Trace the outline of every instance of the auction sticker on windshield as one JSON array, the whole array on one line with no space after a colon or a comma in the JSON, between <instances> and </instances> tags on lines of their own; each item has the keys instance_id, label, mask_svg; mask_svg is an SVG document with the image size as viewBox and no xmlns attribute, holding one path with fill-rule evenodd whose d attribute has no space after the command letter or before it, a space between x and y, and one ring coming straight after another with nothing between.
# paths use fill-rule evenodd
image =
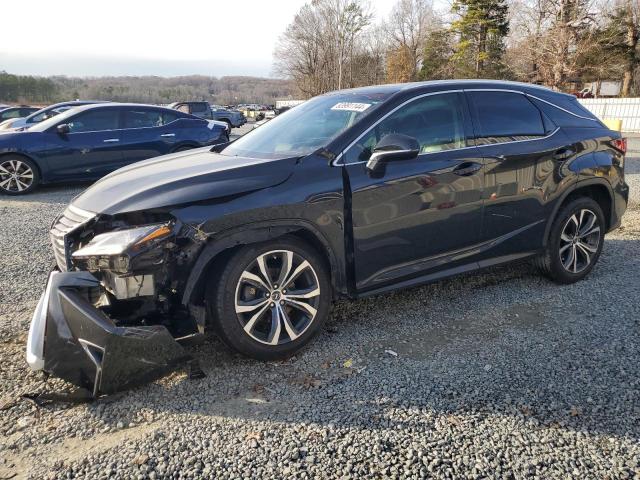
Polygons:
<instances>
[{"instance_id":1,"label":"auction sticker on windshield","mask_svg":"<svg viewBox=\"0 0 640 480\"><path fill-rule=\"evenodd\" d=\"M330 110L340 110L349 111L362 112L369 108L372 104L364 103L344 102L340 102L333 106Z\"/></svg>"}]
</instances>

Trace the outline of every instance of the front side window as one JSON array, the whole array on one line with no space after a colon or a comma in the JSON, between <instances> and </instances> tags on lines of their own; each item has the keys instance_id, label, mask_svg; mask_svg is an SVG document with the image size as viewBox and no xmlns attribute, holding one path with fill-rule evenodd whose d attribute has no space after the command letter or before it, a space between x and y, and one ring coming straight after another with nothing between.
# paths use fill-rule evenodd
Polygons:
<instances>
[{"instance_id":1,"label":"front side window","mask_svg":"<svg viewBox=\"0 0 640 480\"><path fill-rule=\"evenodd\" d=\"M420 146L420 153L435 153L465 147L464 118L462 107L458 94L454 93L431 95L415 100L397 110L378 124L353 145L345 154L345 163L361 162L369 160L375 146L385 135L395 133L407 135L416 139Z\"/></svg>"},{"instance_id":2,"label":"front side window","mask_svg":"<svg viewBox=\"0 0 640 480\"><path fill-rule=\"evenodd\" d=\"M76 116L72 117L68 123L70 128L70 132L73 133L100 131L118 129L119 127L119 110L109 108L111 109L94 110L81 113Z\"/></svg>"},{"instance_id":3,"label":"front side window","mask_svg":"<svg viewBox=\"0 0 640 480\"><path fill-rule=\"evenodd\" d=\"M482 91L480 92L468 92L469 103L475 118L476 141L478 145L497 143L530 139L545 135L545 129L541 114L537 107L522 94L517 93L494 91Z\"/></svg>"},{"instance_id":4,"label":"front side window","mask_svg":"<svg viewBox=\"0 0 640 480\"><path fill-rule=\"evenodd\" d=\"M386 91L373 91L369 93L360 92L331 94L315 97L284 113L240 138L221 151L222 155L272 159L305 156L327 145L342 132L353 125L363 117L370 114L393 93Z\"/></svg>"}]
</instances>

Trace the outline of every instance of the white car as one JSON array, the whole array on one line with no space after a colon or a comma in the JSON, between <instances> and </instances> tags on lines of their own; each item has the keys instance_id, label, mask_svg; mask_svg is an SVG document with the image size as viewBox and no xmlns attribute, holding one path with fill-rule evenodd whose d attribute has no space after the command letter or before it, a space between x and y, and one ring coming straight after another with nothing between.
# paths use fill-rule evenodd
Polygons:
<instances>
[{"instance_id":1,"label":"white car","mask_svg":"<svg viewBox=\"0 0 640 480\"><path fill-rule=\"evenodd\" d=\"M52 105L36 111L30 115L25 117L13 118L4 121L0 123L0 133L23 130L28 128L47 119L55 116L71 108L78 106L97 103L104 103L97 101L71 101Z\"/></svg>"}]
</instances>

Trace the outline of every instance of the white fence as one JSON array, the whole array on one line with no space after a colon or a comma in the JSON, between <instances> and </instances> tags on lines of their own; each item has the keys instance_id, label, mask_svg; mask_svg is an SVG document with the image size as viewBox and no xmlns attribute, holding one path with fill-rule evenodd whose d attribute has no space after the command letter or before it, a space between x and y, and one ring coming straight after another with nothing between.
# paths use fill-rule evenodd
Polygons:
<instances>
[{"instance_id":1,"label":"white fence","mask_svg":"<svg viewBox=\"0 0 640 480\"><path fill-rule=\"evenodd\" d=\"M615 119L622 120L622 131L627 132L640 132L640 98L601 98L599 99L578 99L581 104L595 115L602 120Z\"/></svg>"}]
</instances>

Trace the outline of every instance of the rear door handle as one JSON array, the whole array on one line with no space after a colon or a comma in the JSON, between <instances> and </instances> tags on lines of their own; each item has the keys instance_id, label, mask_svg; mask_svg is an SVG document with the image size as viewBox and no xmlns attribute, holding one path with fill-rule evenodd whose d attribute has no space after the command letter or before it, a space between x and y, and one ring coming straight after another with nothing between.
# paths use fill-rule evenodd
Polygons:
<instances>
[{"instance_id":1,"label":"rear door handle","mask_svg":"<svg viewBox=\"0 0 640 480\"><path fill-rule=\"evenodd\" d=\"M175 137L175 133L166 133L164 134L159 135L162 137Z\"/></svg>"},{"instance_id":2,"label":"rear door handle","mask_svg":"<svg viewBox=\"0 0 640 480\"><path fill-rule=\"evenodd\" d=\"M574 155L575 153L576 152L571 149L567 148L563 148L558 150L554 153L554 159L559 160L565 160Z\"/></svg>"},{"instance_id":3,"label":"rear door handle","mask_svg":"<svg viewBox=\"0 0 640 480\"><path fill-rule=\"evenodd\" d=\"M457 166L453 169L453 173L460 176L469 176L474 174L482 168L482 164L475 162L463 162Z\"/></svg>"},{"instance_id":4,"label":"rear door handle","mask_svg":"<svg viewBox=\"0 0 640 480\"><path fill-rule=\"evenodd\" d=\"M117 138L113 138L111 139L106 139L102 142L107 143L113 143L121 141Z\"/></svg>"}]
</instances>

